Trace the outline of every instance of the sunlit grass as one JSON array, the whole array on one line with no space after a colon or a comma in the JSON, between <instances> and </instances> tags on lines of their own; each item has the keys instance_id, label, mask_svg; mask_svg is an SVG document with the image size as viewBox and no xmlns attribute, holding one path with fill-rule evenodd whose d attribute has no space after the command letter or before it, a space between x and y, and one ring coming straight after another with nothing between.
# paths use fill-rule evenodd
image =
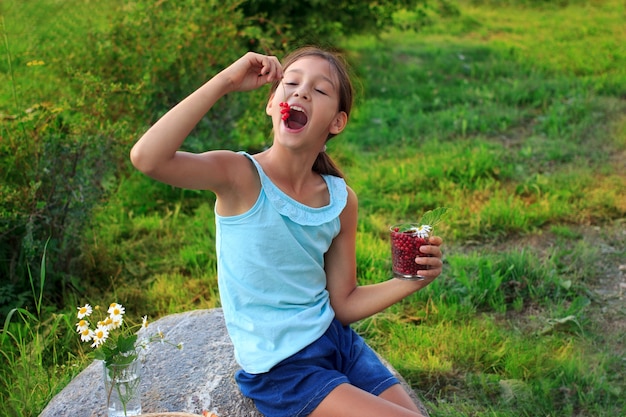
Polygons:
<instances>
[{"instance_id":1,"label":"sunlit grass","mask_svg":"<svg viewBox=\"0 0 626 417\"><path fill-rule=\"evenodd\" d=\"M513 326L514 322L488 315L459 314L459 306L452 306L452 312L445 311L449 307L444 305L436 309L423 308L405 309L403 316L386 314L361 324L360 329L381 355L389 360L417 390L431 400L434 408L430 415L446 415L447 404L453 403L457 415L549 415L554 408L565 412L584 407L597 415L609 415L624 406L617 402L622 389L612 383L615 357L599 352L577 335L575 326L565 326L554 333L529 330ZM473 410L468 414L460 412L467 407Z\"/></svg>"},{"instance_id":2,"label":"sunlit grass","mask_svg":"<svg viewBox=\"0 0 626 417\"><path fill-rule=\"evenodd\" d=\"M145 299L149 300L154 311L160 315L169 314L201 308L215 308L220 306L217 288L217 282L215 276L209 277L190 278L184 275L171 273L166 275L158 275L153 278Z\"/></svg>"},{"instance_id":3,"label":"sunlit grass","mask_svg":"<svg viewBox=\"0 0 626 417\"><path fill-rule=\"evenodd\" d=\"M361 216L365 218L369 216L385 217L388 224L378 222L378 228L389 226L392 222L415 220L422 212L437 206L446 206L452 209L443 228L449 238L459 239L496 237L511 234L536 232L539 228L551 223L578 223L599 222L621 216L625 211L626 178L618 173L601 174L587 166L560 164L561 168L551 173L529 172L528 167L520 166L524 157L508 162L511 157L501 145L476 139L472 142L445 143L429 142L417 148L400 148L395 156L366 158L357 166L346 169L353 187L358 193L362 208ZM519 171L528 173L520 176Z\"/></svg>"},{"instance_id":4,"label":"sunlit grass","mask_svg":"<svg viewBox=\"0 0 626 417\"><path fill-rule=\"evenodd\" d=\"M11 114L61 97L71 91L66 88L69 84L68 80L57 78L67 70L68 55L79 53L84 47L85 35L93 31L104 29L110 22L111 13L120 2L116 0L101 2L78 0L24 2L11 0L3 2L0 7L0 50L3 58L0 62L0 84L11 88L0 88L0 100L2 111ZM15 98L11 96L13 89L16 93Z\"/></svg>"}]
</instances>

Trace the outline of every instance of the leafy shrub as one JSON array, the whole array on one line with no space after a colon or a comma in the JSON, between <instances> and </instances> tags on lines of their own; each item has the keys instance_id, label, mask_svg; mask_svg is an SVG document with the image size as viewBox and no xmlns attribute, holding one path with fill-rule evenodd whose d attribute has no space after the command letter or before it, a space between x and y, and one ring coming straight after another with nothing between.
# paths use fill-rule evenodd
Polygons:
<instances>
[{"instance_id":1,"label":"leafy shrub","mask_svg":"<svg viewBox=\"0 0 626 417\"><path fill-rule=\"evenodd\" d=\"M55 106L44 104L34 107L5 125L5 129L10 129L10 141L2 141L0 145L0 159L5 182L0 191L0 251L5 262L0 263L0 273L4 278L6 301L1 304L0 312L3 316L16 301L24 301L24 294L28 292L26 266L41 256L44 244L49 238L50 270L55 271L50 278L55 294L60 297L71 280L69 274L83 226L87 222L91 208L98 203L104 192L104 183L113 173L113 166L107 162L120 150L115 147L114 130L103 128L80 111L79 105L68 101Z\"/></svg>"},{"instance_id":2,"label":"leafy shrub","mask_svg":"<svg viewBox=\"0 0 626 417\"><path fill-rule=\"evenodd\" d=\"M335 42L343 37L358 34L378 34L392 26L399 24L405 29L418 29L427 24L430 14L448 15L459 13L456 8L449 0L440 0L430 3L425 0L385 0L373 2L365 2L358 0L308 0L300 1L270 0L249 0L243 2L240 6L246 16L255 19L259 27L264 28L264 32L274 34L282 44L307 44L311 43L324 45ZM262 41L255 39L250 40L251 47L262 46Z\"/></svg>"}]
</instances>

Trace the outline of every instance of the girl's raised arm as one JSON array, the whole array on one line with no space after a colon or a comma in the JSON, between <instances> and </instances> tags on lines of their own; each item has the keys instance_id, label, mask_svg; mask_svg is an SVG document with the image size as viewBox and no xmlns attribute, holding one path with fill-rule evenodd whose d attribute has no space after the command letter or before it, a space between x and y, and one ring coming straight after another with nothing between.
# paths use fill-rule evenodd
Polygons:
<instances>
[{"instance_id":1,"label":"girl's raised arm","mask_svg":"<svg viewBox=\"0 0 626 417\"><path fill-rule=\"evenodd\" d=\"M249 52L222 71L182 101L163 116L139 139L130 152L130 160L136 168L147 175L165 183L183 188L212 190L217 193L226 188L235 171L239 168L232 160L239 160L236 154L231 152L208 152L197 154L178 151L185 139L201 119L222 96L235 91L248 91L282 78L282 68L277 58Z\"/></svg>"}]
</instances>

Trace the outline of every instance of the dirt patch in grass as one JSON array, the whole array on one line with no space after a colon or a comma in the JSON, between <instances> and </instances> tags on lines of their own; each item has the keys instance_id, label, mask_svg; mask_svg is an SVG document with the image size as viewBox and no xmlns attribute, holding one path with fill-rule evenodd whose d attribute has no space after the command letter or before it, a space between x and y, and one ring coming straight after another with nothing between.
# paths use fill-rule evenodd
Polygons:
<instances>
[{"instance_id":1,"label":"dirt patch in grass","mask_svg":"<svg viewBox=\"0 0 626 417\"><path fill-rule=\"evenodd\" d=\"M502 252L526 249L533 251L540 259L550 256L557 250L561 252L565 280L570 273L577 281L576 285L582 285L586 290L586 295L591 302L584 312L593 333L601 335L605 342L611 345L616 354L626 359L626 220L620 220L611 224L600 226L569 226L562 228L555 228L526 236L520 236L495 243L479 246L484 250L492 250L496 252ZM546 322L536 318L545 316L540 306L528 305L520 312L509 311L506 315L516 315L515 320L531 331L541 331ZM586 263L579 258L585 256Z\"/></svg>"},{"instance_id":2,"label":"dirt patch in grass","mask_svg":"<svg viewBox=\"0 0 626 417\"><path fill-rule=\"evenodd\" d=\"M585 238L596 242L599 249L599 256L595 264L597 274L590 276L587 283L592 294L594 303L591 314L598 331L613 341L614 347L619 350L619 354L626 360L626 342L625 338L626 332L626 222L619 222L611 227L595 228L585 233Z\"/></svg>"}]
</instances>

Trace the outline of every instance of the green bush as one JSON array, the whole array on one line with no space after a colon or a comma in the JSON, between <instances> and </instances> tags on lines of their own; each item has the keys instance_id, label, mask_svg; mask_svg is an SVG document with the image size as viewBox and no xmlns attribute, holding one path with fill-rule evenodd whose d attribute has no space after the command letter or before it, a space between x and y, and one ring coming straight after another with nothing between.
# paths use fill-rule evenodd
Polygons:
<instances>
[{"instance_id":1,"label":"green bush","mask_svg":"<svg viewBox=\"0 0 626 417\"><path fill-rule=\"evenodd\" d=\"M240 8L248 18L255 19L257 25L267 33L272 33L283 45L292 44L333 44L346 36L358 34L378 34L392 26L400 25L405 29L418 29L428 24L430 15L453 15L459 12L449 0L439 0L430 3L425 0L385 0L373 2L366 2L358 0L313 0L295 1L273 0L249 0L241 2ZM250 43L251 47L264 46L262 39L251 39Z\"/></svg>"},{"instance_id":2,"label":"green bush","mask_svg":"<svg viewBox=\"0 0 626 417\"><path fill-rule=\"evenodd\" d=\"M113 139L117 135L114 127L102 128L83 113L77 105L69 101L56 107L42 104L5 125L3 129L10 129L10 141L2 141L0 145L0 164L3 174L3 185L0 189L0 251L2 258L0 274L7 279L3 281L4 298L0 299L0 313L3 317L9 308L23 302L28 291L25 278L27 274L26 266L41 256L44 243L50 239L48 247L50 278L54 292L46 294L57 301L72 282L71 272L82 230L89 218L90 211L101 199L105 190L105 183L114 173L114 167L110 162L120 150Z\"/></svg>"}]
</instances>

